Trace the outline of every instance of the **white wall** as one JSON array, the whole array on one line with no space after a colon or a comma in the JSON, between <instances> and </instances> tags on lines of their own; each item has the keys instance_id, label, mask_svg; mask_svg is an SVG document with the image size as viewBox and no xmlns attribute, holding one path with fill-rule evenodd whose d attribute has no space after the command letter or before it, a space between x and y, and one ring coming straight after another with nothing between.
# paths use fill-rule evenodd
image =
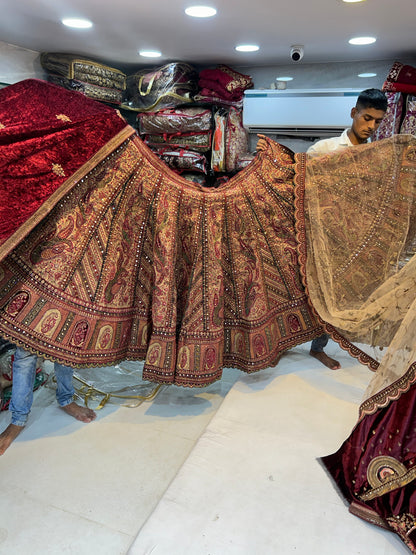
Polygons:
<instances>
[{"instance_id":1,"label":"white wall","mask_svg":"<svg viewBox=\"0 0 416 555\"><path fill-rule=\"evenodd\" d=\"M274 88L278 76L292 76L293 80L286 83L286 89L351 88L363 90L369 88L377 88L381 89L391 67L396 59L385 60L358 62L341 62L313 64L291 62L286 65L282 65L258 67L242 67L234 68L243 73L248 74L252 77L255 89L267 89ZM268 135L273 139L283 144L296 152L304 152L318 138L296 138L280 135ZM396 61L416 67L416 57ZM250 138L250 148L254 150L258 138L253 134ZM376 73L376 77L366 78L357 77L359 73L370 73Z\"/></svg>"},{"instance_id":2,"label":"white wall","mask_svg":"<svg viewBox=\"0 0 416 555\"><path fill-rule=\"evenodd\" d=\"M29 50L5 43L0 41L0 83L12 84L28 78L44 78L44 73L40 65L39 58L39 52Z\"/></svg>"}]
</instances>

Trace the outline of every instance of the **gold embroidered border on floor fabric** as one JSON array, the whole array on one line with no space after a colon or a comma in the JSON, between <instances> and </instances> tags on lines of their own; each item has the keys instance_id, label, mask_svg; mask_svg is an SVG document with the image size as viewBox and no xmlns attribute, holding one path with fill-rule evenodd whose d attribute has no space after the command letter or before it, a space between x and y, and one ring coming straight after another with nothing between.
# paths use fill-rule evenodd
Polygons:
<instances>
[{"instance_id":1,"label":"gold embroidered border on floor fabric","mask_svg":"<svg viewBox=\"0 0 416 555\"><path fill-rule=\"evenodd\" d=\"M406 485L413 481L416 477L416 466L408 470L405 465L393 457L383 455L373 459L368 466L367 471L367 478L369 483L373 489L361 495L360 500L367 501L373 499Z\"/></svg>"}]
</instances>

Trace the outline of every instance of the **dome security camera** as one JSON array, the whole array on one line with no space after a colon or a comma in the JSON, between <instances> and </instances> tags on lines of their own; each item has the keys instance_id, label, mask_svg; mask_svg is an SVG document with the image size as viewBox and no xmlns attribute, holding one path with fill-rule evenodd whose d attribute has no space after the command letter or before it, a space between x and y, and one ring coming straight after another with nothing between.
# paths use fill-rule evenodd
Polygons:
<instances>
[{"instance_id":1,"label":"dome security camera","mask_svg":"<svg viewBox=\"0 0 416 555\"><path fill-rule=\"evenodd\" d=\"M303 57L304 53L304 47L301 45L295 45L291 46L290 54L291 60L295 62L299 62Z\"/></svg>"}]
</instances>

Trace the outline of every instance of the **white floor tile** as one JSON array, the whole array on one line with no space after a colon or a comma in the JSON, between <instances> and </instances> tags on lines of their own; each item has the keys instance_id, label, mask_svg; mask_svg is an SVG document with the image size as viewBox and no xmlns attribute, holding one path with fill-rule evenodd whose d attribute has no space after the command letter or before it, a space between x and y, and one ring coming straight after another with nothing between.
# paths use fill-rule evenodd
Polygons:
<instances>
[{"instance_id":1,"label":"white floor tile","mask_svg":"<svg viewBox=\"0 0 416 555\"><path fill-rule=\"evenodd\" d=\"M51 505L45 500L32 497L27 488L30 479L35 480L37 474L34 467L32 474L22 478L20 486L5 484L2 479L2 494L0 498L0 513L1 517L0 532L0 553L12 555L29 555L88 554L99 553L103 555L123 555L131 542L131 537L115 530L98 524L89 519ZM75 490L77 485L73 484Z\"/></svg>"}]
</instances>

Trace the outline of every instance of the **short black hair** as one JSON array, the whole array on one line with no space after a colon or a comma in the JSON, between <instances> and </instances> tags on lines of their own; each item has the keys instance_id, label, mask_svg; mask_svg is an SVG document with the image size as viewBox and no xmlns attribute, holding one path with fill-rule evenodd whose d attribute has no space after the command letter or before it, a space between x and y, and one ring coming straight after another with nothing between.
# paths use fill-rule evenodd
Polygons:
<instances>
[{"instance_id":1,"label":"short black hair","mask_svg":"<svg viewBox=\"0 0 416 555\"><path fill-rule=\"evenodd\" d=\"M374 88L370 88L365 90L361 92L357 99L356 106L359 110L365 108L372 108L377 110L381 110L385 112L387 109L387 99L384 92L378 89Z\"/></svg>"}]
</instances>

